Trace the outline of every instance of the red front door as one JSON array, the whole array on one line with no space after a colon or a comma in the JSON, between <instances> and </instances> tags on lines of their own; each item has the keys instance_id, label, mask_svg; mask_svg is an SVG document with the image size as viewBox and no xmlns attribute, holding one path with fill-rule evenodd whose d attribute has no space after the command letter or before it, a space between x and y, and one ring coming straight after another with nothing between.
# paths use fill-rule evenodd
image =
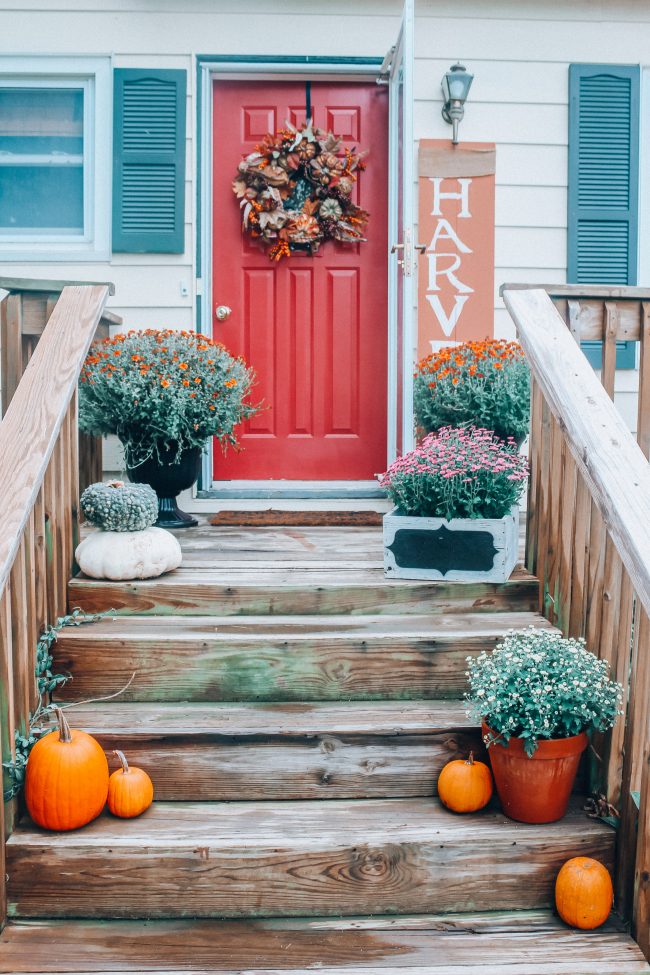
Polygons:
<instances>
[{"instance_id":1,"label":"red front door","mask_svg":"<svg viewBox=\"0 0 650 975\"><path fill-rule=\"evenodd\" d=\"M255 368L258 379L255 395L268 407L241 429L241 451L224 453L215 442L215 479L368 480L386 467L387 387L387 100L385 90L374 84L314 82L310 85L312 113L316 127L334 131L351 145L368 151L366 171L360 174L355 200L370 213L366 242L349 246L326 242L315 255L293 254L276 265L255 242L242 234L239 205L230 187L240 161L265 135L282 127L286 120L300 126L305 120L306 88L305 82L214 82L213 263L213 335ZM226 305L233 310L225 322L216 321L215 306Z\"/></svg>"}]
</instances>

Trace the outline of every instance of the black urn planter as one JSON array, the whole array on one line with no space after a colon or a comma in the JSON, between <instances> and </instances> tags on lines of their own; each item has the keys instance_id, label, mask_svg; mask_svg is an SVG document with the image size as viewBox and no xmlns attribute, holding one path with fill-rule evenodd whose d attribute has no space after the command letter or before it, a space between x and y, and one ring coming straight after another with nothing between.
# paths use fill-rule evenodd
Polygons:
<instances>
[{"instance_id":1,"label":"black urn planter","mask_svg":"<svg viewBox=\"0 0 650 975\"><path fill-rule=\"evenodd\" d=\"M159 450L161 462L155 456L132 468L126 468L131 482L149 484L157 493L159 504L159 512L156 526L168 529L192 527L198 525L197 519L179 509L175 500L181 491L191 487L198 478L201 462L201 447L189 448L181 452L179 460L174 462L177 452L176 447ZM169 462L164 461L169 457Z\"/></svg>"}]
</instances>

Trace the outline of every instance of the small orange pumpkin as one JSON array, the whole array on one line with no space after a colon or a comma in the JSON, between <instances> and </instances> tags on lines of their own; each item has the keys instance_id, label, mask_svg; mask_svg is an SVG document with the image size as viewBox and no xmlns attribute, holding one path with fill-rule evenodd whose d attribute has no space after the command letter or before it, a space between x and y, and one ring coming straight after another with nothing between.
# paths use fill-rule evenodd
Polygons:
<instances>
[{"instance_id":1,"label":"small orange pumpkin","mask_svg":"<svg viewBox=\"0 0 650 975\"><path fill-rule=\"evenodd\" d=\"M105 805L108 791L108 765L103 749L93 737L81 730L71 730L63 712L58 707L55 711L59 727L36 742L32 748L27 763L25 785L25 798L28 811L33 821L43 828L59 831L76 829L86 824L98 816Z\"/></svg>"},{"instance_id":2,"label":"small orange pumpkin","mask_svg":"<svg viewBox=\"0 0 650 975\"><path fill-rule=\"evenodd\" d=\"M154 795L153 783L145 771L137 767L130 767L123 752L115 749L114 754L118 756L122 767L111 774L108 787L108 806L111 813L121 818L133 818L139 816L151 805Z\"/></svg>"},{"instance_id":3,"label":"small orange pumpkin","mask_svg":"<svg viewBox=\"0 0 650 975\"><path fill-rule=\"evenodd\" d=\"M558 874L555 887L555 900L558 913L567 924L580 929L589 930L596 928L603 924L611 911L614 896L611 877L606 867L597 860L587 857L576 857L569 860L563 865Z\"/></svg>"},{"instance_id":4,"label":"small orange pumpkin","mask_svg":"<svg viewBox=\"0 0 650 975\"><path fill-rule=\"evenodd\" d=\"M474 812L485 807L490 800L493 792L493 784L491 771L485 763L474 761L473 752L470 752L469 758L465 760L454 760L445 765L440 774L438 781L438 794L443 804L452 811L460 813Z\"/></svg>"}]
</instances>

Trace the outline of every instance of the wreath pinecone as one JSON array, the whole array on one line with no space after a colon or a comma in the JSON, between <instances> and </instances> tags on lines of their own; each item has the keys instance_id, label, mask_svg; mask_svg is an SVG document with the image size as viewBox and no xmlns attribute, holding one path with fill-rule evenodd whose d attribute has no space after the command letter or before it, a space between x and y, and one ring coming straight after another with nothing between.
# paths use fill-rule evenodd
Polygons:
<instances>
[{"instance_id":1,"label":"wreath pinecone","mask_svg":"<svg viewBox=\"0 0 650 975\"><path fill-rule=\"evenodd\" d=\"M335 240L344 243L354 243L365 240L364 234L369 215L350 199L359 172L365 168L364 154L344 147L341 139L332 133L315 128L310 120L299 129L285 122L285 127L274 134L270 134L240 163L237 176L233 183L233 191L240 201L243 229L268 249L269 258L277 262L297 249L315 253L324 241Z\"/></svg>"}]
</instances>

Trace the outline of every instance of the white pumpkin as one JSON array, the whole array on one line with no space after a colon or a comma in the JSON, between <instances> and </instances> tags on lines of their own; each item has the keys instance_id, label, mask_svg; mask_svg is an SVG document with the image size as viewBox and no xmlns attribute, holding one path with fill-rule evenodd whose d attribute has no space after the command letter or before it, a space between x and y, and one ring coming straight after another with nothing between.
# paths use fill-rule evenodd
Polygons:
<instances>
[{"instance_id":1,"label":"white pumpkin","mask_svg":"<svg viewBox=\"0 0 650 975\"><path fill-rule=\"evenodd\" d=\"M167 530L156 527L150 527L143 530L130 532L94 531L85 538L76 549L76 560L83 573L91 578L115 580L146 579L159 576L178 567L182 560L181 549L177 539Z\"/></svg>"}]
</instances>

